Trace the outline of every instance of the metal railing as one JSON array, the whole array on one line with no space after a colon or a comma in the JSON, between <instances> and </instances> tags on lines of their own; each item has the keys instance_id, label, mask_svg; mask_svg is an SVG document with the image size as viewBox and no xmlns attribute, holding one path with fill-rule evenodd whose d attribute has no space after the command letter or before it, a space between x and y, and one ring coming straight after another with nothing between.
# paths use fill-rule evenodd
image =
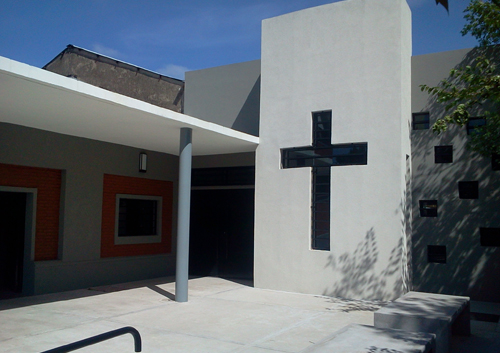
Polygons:
<instances>
[{"instance_id":1,"label":"metal railing","mask_svg":"<svg viewBox=\"0 0 500 353\"><path fill-rule=\"evenodd\" d=\"M141 337L139 333L135 328L131 327L124 327L119 329L111 331L82 340L66 345L62 346L42 352L43 353L64 353L69 352L89 346L107 340L111 339L115 337L129 333L133 336L134 340L134 344L135 352L141 352L142 348L142 342Z\"/></svg>"}]
</instances>

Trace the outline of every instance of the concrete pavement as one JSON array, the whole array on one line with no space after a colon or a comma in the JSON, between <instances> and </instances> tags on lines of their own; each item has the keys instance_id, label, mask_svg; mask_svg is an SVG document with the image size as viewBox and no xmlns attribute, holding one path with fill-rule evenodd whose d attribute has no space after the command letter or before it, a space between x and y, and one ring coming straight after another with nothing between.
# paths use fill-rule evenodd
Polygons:
<instances>
[{"instance_id":1,"label":"concrete pavement","mask_svg":"<svg viewBox=\"0 0 500 353\"><path fill-rule=\"evenodd\" d=\"M330 336L334 332L351 323L373 325L373 312L383 304L379 302L355 301L326 297L257 289L246 284L212 277L206 277L189 280L189 302L177 304L173 299L175 284L171 278L165 278L40 296L12 299L0 301L0 352L40 352L121 327L132 326L139 330L143 341L143 352L300 352ZM82 352L134 352L132 335L126 335L77 351ZM495 333L496 327L489 327L488 338L476 335L459 342L458 348L467 347L467 342L472 342L475 347L483 343L485 349L500 347L500 329ZM487 352L482 350L467 351Z\"/></svg>"}]
</instances>

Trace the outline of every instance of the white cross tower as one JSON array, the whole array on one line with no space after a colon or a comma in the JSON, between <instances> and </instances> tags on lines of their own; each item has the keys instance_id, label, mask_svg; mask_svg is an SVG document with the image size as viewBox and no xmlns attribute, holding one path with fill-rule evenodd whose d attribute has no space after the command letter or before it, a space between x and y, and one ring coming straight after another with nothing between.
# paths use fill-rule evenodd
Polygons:
<instances>
[{"instance_id":1,"label":"white cross tower","mask_svg":"<svg viewBox=\"0 0 500 353\"><path fill-rule=\"evenodd\" d=\"M411 13L405 0L348 0L295 12L263 21L262 36L260 138L256 159L255 281L256 287L364 299L391 299L399 296L407 285L409 268L406 244L410 241L409 212L406 199L410 149L410 99ZM323 139L327 144L318 149L314 120L315 114L328 114L330 127ZM327 212L329 217L317 214L318 207ZM318 202L318 198L327 202L326 206Z\"/></svg>"}]
</instances>

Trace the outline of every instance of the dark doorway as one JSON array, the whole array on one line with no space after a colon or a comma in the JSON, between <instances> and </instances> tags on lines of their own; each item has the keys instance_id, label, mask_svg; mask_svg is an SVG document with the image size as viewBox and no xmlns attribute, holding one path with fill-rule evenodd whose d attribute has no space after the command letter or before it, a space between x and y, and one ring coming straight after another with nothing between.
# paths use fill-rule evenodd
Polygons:
<instances>
[{"instance_id":1,"label":"dark doorway","mask_svg":"<svg viewBox=\"0 0 500 353\"><path fill-rule=\"evenodd\" d=\"M26 194L17 192L0 192L0 299L12 297L19 295L22 291L23 273L24 239L25 235Z\"/></svg>"},{"instance_id":2,"label":"dark doorway","mask_svg":"<svg viewBox=\"0 0 500 353\"><path fill-rule=\"evenodd\" d=\"M238 279L253 279L254 229L254 188L245 189L228 189L192 190L191 207L190 240L190 253L189 258L190 274L196 276L215 276Z\"/></svg>"}]
</instances>

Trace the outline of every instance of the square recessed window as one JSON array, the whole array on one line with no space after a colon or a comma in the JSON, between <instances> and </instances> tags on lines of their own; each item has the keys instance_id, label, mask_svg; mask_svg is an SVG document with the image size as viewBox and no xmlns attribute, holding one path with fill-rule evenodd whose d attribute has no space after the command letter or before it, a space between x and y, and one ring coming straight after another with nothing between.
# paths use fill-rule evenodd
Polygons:
<instances>
[{"instance_id":1,"label":"square recessed window","mask_svg":"<svg viewBox=\"0 0 500 353\"><path fill-rule=\"evenodd\" d=\"M481 227L480 230L480 242L481 246L485 246L500 247L500 228L485 228Z\"/></svg>"},{"instance_id":2,"label":"square recessed window","mask_svg":"<svg viewBox=\"0 0 500 353\"><path fill-rule=\"evenodd\" d=\"M420 216L423 217L437 217L437 200L419 200L420 208Z\"/></svg>"},{"instance_id":3,"label":"square recessed window","mask_svg":"<svg viewBox=\"0 0 500 353\"><path fill-rule=\"evenodd\" d=\"M129 244L152 243L161 243L161 221L162 197L158 196L126 195L124 194L116 194L115 239L115 244Z\"/></svg>"},{"instance_id":4,"label":"square recessed window","mask_svg":"<svg viewBox=\"0 0 500 353\"><path fill-rule=\"evenodd\" d=\"M422 112L418 113L413 113L412 116L412 122L413 130L424 130L429 129L430 123L430 117L428 112Z\"/></svg>"},{"instance_id":5,"label":"square recessed window","mask_svg":"<svg viewBox=\"0 0 500 353\"><path fill-rule=\"evenodd\" d=\"M500 154L493 154L491 158L491 163L492 169L493 171L497 171L500 170Z\"/></svg>"},{"instance_id":6,"label":"square recessed window","mask_svg":"<svg viewBox=\"0 0 500 353\"><path fill-rule=\"evenodd\" d=\"M478 197L478 181L460 181L462 182L458 182L459 198L462 199L477 199Z\"/></svg>"},{"instance_id":7,"label":"square recessed window","mask_svg":"<svg viewBox=\"0 0 500 353\"><path fill-rule=\"evenodd\" d=\"M446 246L438 245L428 245L427 248L427 253L428 263L441 263L446 264L447 259L446 250Z\"/></svg>"},{"instance_id":8,"label":"square recessed window","mask_svg":"<svg viewBox=\"0 0 500 353\"><path fill-rule=\"evenodd\" d=\"M435 163L452 163L453 161L453 148L452 144L447 146L435 146Z\"/></svg>"},{"instance_id":9,"label":"square recessed window","mask_svg":"<svg viewBox=\"0 0 500 353\"><path fill-rule=\"evenodd\" d=\"M469 118L466 128L467 128L467 134L469 135L474 132L474 130L482 126L486 125L486 120L483 118Z\"/></svg>"}]
</instances>

